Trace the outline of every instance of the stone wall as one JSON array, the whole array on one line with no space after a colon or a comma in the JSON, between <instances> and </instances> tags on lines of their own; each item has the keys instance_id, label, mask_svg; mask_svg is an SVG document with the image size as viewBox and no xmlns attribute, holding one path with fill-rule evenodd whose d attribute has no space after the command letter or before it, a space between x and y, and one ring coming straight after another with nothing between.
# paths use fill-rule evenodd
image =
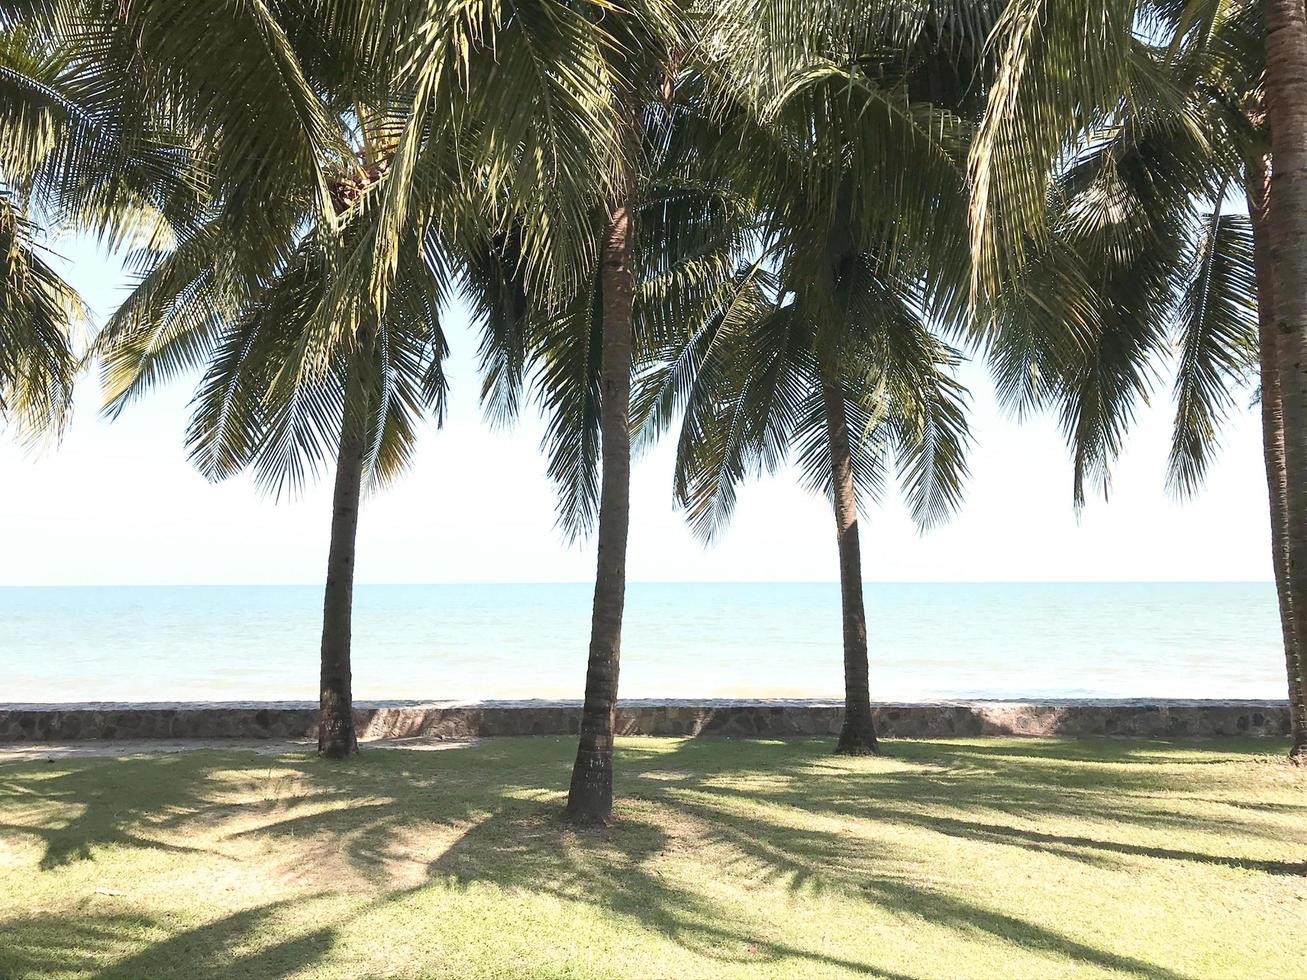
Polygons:
<instances>
[{"instance_id":1,"label":"stone wall","mask_svg":"<svg viewBox=\"0 0 1307 980\"><path fill-rule=\"evenodd\" d=\"M1285 701L1070 700L1062 701L951 701L875 705L877 731L887 737L930 738L977 735L1186 737L1283 736L1289 734L1289 709ZM306 702L263 702L187 703L0 704L0 742L159 738L316 738L316 705ZM621 702L618 713L618 732L627 735L716 735L746 737L830 736L838 733L842 715L840 702L813 700L634 700ZM420 702L358 702L355 712L360 738L431 736L455 739L504 735L571 735L579 731L580 701Z\"/></svg>"}]
</instances>

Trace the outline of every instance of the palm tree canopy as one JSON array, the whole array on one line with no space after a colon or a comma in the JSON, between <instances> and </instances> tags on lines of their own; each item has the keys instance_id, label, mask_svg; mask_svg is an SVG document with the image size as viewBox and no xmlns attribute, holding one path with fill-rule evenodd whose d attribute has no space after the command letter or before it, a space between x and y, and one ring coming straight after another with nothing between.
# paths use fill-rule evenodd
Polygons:
<instances>
[{"instance_id":1,"label":"palm tree canopy","mask_svg":"<svg viewBox=\"0 0 1307 980\"><path fill-rule=\"evenodd\" d=\"M671 32L673 9L654 4L623 28L597 3L484 4L473 17L456 4L287 2L247 7L224 19L220 2L178 5L150 0L70 2L32 5L31 24L69 57L71 86L115 93L106 117L125 130L125 105L156 107L152 125L178 135L173 146L188 163L193 212L168 215L168 234L149 237L130 259L138 285L102 334L107 406L112 414L156 384L196 367L206 368L189 437L193 457L215 479L251 463L268 487L297 487L322 459L340 416L344 363L363 349L359 334L376 337L373 406L385 406L370 437L379 478L409 456L416 409L441 410L439 305L451 289L465 284L479 245L518 228L519 273L535 293L561 294L595 253L593 230L574 219L604 195L617 147L613 93L632 90L631 63L648 25ZM50 185L68 187L67 173Z\"/></svg>"},{"instance_id":2,"label":"palm tree canopy","mask_svg":"<svg viewBox=\"0 0 1307 980\"><path fill-rule=\"evenodd\" d=\"M74 378L83 361L74 337L86 324L88 314L74 289L59 275L42 244L52 230L89 229L113 246L128 238L150 241L167 233L170 221L184 222L196 212L196 184L189 179L189 155L169 130L145 119L140 111L123 112L121 93L91 83L80 71L72 48L42 28L52 14L44 3L0 6L0 126L6 137L0 144L0 252L4 261L0 287L0 416L26 435L61 431L68 418Z\"/></svg>"},{"instance_id":3,"label":"palm tree canopy","mask_svg":"<svg viewBox=\"0 0 1307 980\"><path fill-rule=\"evenodd\" d=\"M929 326L963 327L967 265L963 171L968 125L961 113L975 95L958 82L957 61L937 77L926 68L945 37L958 42L944 19L936 19L903 50L868 44L862 35L830 32L780 62L770 46L768 69L784 75L760 94L742 81L749 73L730 60L721 72L718 115L732 138L716 165L754 206L760 245L737 269L708 313L665 341L640 386L635 411L649 439L682 413L675 491L700 536L710 538L730 516L739 480L794 458L807 485L828 492L833 485L822 390L829 383L842 391L854 437L852 466L855 486L864 499L879 495L896 464L914 517L923 527L939 522L958 504L966 472L965 394L951 374L960 356Z\"/></svg>"},{"instance_id":4,"label":"palm tree canopy","mask_svg":"<svg viewBox=\"0 0 1307 980\"><path fill-rule=\"evenodd\" d=\"M1179 495L1196 491L1218 443L1220 429L1256 362L1256 289L1249 224L1242 215L1224 212L1226 196L1243 185L1246 162L1264 149L1255 119L1261 75L1258 4L1238 3L1153 10L1146 37L1137 29L1122 41L1127 75L1111 111L1083 112L1065 122L1056 160L1005 143L1021 125L1022 98L1039 101L1040 71L1051 70L1053 54L1034 47L1028 83L1034 90L1002 106L991 99L980 136L1021 157L1014 169L1043 167L1039 217L1021 232L1019 245L997 246L1008 218L972 200L979 236L998 235L982 244L978 274L993 316L989 349L1003 399L1021 411L1052 405L1074 454L1074 501L1082 505L1089 483L1107 491L1110 472L1139 404L1149 401L1166 362L1174 363L1176 412L1167 483ZM1024 215L1023 189L1004 184L1007 164L972 153L972 176L989 179L1006 207ZM1042 304L1025 301L1034 289L1046 292ZM1008 263L997 281L989 259ZM1039 171L1026 169L1019 179L1033 183Z\"/></svg>"}]
</instances>

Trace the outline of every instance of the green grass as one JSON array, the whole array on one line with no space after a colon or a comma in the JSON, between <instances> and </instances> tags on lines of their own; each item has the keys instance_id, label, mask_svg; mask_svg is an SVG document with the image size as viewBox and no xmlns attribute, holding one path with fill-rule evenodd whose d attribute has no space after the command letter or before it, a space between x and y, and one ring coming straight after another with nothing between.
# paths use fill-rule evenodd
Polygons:
<instances>
[{"instance_id":1,"label":"green grass","mask_svg":"<svg viewBox=\"0 0 1307 980\"><path fill-rule=\"evenodd\" d=\"M307 756L204 751L176 755L0 764L0 977L21 977L726 976L1042 977L1085 976L1307 976L1307 775L1282 762L1279 742L1181 743L996 739L890 743L884 759L836 759L824 741L624 740L619 745L619 821L610 829L576 834L558 819L574 748L571 739L493 739L469 748L430 752L372 751L340 765Z\"/></svg>"}]
</instances>

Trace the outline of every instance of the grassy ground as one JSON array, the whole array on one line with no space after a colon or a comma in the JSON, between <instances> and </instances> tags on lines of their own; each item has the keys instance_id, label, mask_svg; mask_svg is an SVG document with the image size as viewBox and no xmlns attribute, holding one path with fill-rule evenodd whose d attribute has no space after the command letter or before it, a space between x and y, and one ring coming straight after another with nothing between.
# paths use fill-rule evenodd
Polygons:
<instances>
[{"instance_id":1,"label":"grassy ground","mask_svg":"<svg viewBox=\"0 0 1307 980\"><path fill-rule=\"evenodd\" d=\"M1202 976L1307 976L1307 775L1281 762L1279 743L1226 741L1197 745L1112 741L973 740L891 743L885 759L835 759L829 743L630 739L620 743L619 822L608 830L576 835L557 819L574 748L570 739L494 739L471 747L437 752L370 752L341 765L298 754L270 757L231 751L117 759L68 759L0 765L0 977L39 977L708 976Z\"/></svg>"}]
</instances>

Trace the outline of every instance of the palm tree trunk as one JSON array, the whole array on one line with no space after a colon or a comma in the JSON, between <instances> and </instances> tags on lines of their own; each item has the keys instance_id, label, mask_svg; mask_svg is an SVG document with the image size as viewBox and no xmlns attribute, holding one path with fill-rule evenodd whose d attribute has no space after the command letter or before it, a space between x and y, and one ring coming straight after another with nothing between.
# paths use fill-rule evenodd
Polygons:
<instances>
[{"instance_id":1,"label":"palm tree trunk","mask_svg":"<svg viewBox=\"0 0 1307 980\"><path fill-rule=\"evenodd\" d=\"M1287 488L1283 410L1278 371L1278 345L1274 322L1274 270L1268 222L1270 191L1270 171L1268 159L1260 155L1250 161L1246 178L1246 194L1253 235L1254 257L1258 295L1260 382L1264 457L1270 507L1272 557L1288 678L1302 677L1301 652L1296 643L1293 630L1293 613L1288 573L1287 536L1288 531ZM1291 702L1294 732L1300 732L1305 724L1302 689Z\"/></svg>"},{"instance_id":2,"label":"palm tree trunk","mask_svg":"<svg viewBox=\"0 0 1307 980\"><path fill-rule=\"evenodd\" d=\"M1272 146L1273 176L1267 224L1274 257L1273 299L1274 329L1278 337L1278 375L1283 415L1287 517L1286 526L1287 573L1294 637L1307 637L1307 11L1302 0L1266 0L1266 99ZM1307 685L1301 657L1291 658L1288 682L1293 732L1292 759L1307 765Z\"/></svg>"},{"instance_id":3,"label":"palm tree trunk","mask_svg":"<svg viewBox=\"0 0 1307 980\"><path fill-rule=\"evenodd\" d=\"M879 752L870 703L867 632L862 585L862 576L857 504L853 476L848 423L841 389L837 382L824 377L822 385L833 477L833 497L839 557L842 607L845 690L845 708L843 724L835 752L850 755L875 754Z\"/></svg>"},{"instance_id":4,"label":"palm tree trunk","mask_svg":"<svg viewBox=\"0 0 1307 980\"><path fill-rule=\"evenodd\" d=\"M566 814L572 822L580 824L605 824L611 816L613 789L613 748L624 602L630 499L630 445L629 418L631 383L634 282L632 264L632 193L628 190L609 216L600 271L602 332L600 369L601 489L598 522L598 555L585 694L578 751L571 778Z\"/></svg>"},{"instance_id":5,"label":"palm tree trunk","mask_svg":"<svg viewBox=\"0 0 1307 980\"><path fill-rule=\"evenodd\" d=\"M321 756L338 760L358 751L352 704L351 634L356 541L363 474L366 453L367 403L364 362L371 353L371 340L361 336L359 362L352 368L347 387L333 494L333 509L324 603L320 664L320 709L318 729L318 751Z\"/></svg>"}]
</instances>

